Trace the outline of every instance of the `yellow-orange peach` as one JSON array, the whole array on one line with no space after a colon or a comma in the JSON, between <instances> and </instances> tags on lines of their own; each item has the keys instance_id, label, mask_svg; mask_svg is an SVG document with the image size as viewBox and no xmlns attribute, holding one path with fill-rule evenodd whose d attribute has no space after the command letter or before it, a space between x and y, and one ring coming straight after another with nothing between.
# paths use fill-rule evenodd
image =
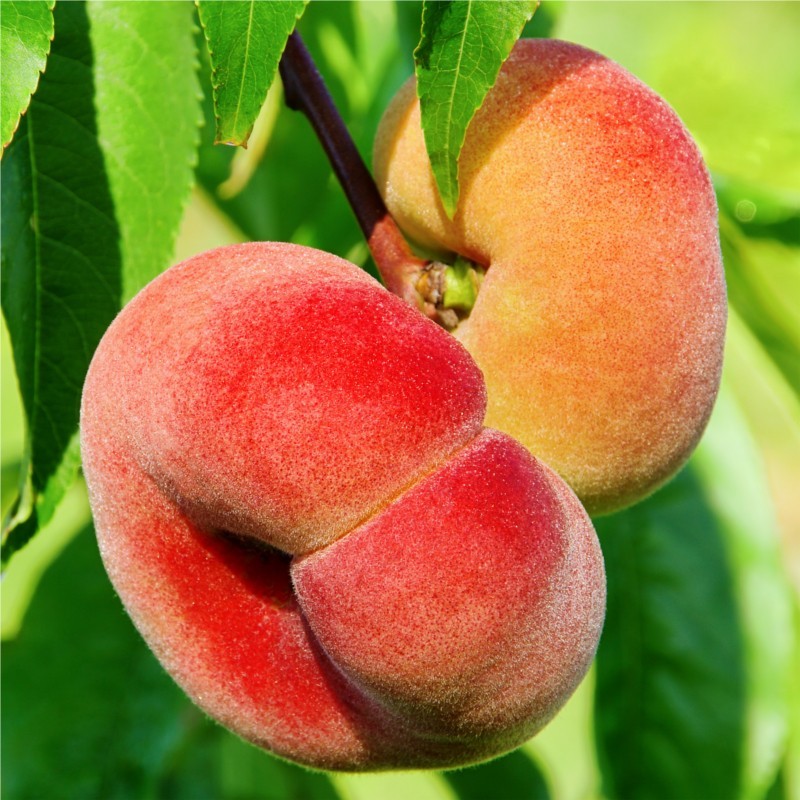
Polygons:
<instances>
[{"instance_id":1,"label":"yellow-orange peach","mask_svg":"<svg viewBox=\"0 0 800 800\"><path fill-rule=\"evenodd\" d=\"M211 251L172 268L145 288L116 318L94 356L84 389L81 422L82 453L101 553L110 577L134 622L166 669L202 708L243 737L287 758L319 768L354 770L451 766L485 759L516 746L537 731L562 705L589 667L602 625L605 597L602 556L590 521L574 494L558 476L505 434L484 428L485 389L479 372L462 345L352 264L319 251L287 244L254 243Z\"/></svg>"},{"instance_id":2,"label":"yellow-orange peach","mask_svg":"<svg viewBox=\"0 0 800 800\"><path fill-rule=\"evenodd\" d=\"M390 210L407 235L428 250L460 254L487 268L472 314L455 330L485 375L488 393L487 423L515 437L567 479L591 513L609 512L638 500L669 478L688 457L705 427L719 384L726 314L726 296L718 236L716 199L698 149L675 113L657 95L614 62L577 45L551 40L520 40L468 130L459 165L461 193L454 220L447 219L438 198L423 141L413 79L402 88L386 112L377 135L374 162L377 181Z\"/></svg>"}]
</instances>

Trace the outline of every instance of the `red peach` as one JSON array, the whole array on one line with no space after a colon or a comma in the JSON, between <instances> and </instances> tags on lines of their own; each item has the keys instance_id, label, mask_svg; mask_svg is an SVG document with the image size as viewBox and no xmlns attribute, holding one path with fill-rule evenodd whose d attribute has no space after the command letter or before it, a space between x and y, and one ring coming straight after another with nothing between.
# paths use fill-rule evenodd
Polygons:
<instances>
[{"instance_id":1,"label":"red peach","mask_svg":"<svg viewBox=\"0 0 800 800\"><path fill-rule=\"evenodd\" d=\"M479 371L460 344L353 265L326 253L287 244L249 244L211 251L174 267L145 288L111 325L92 362L83 395L81 436L84 464L103 562L128 612L161 663L201 708L243 737L284 757L314 767L351 770L452 766L491 757L524 741L548 720L579 682L593 655L602 624L605 597L602 559L590 521L564 482L506 435L481 428L486 396Z\"/></svg>"}]
</instances>

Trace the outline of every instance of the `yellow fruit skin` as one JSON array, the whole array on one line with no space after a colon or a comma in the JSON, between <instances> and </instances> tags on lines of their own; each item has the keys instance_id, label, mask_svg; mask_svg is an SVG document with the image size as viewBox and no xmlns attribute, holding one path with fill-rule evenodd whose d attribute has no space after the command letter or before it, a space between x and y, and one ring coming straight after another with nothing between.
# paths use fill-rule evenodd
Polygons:
<instances>
[{"instance_id":1,"label":"yellow fruit skin","mask_svg":"<svg viewBox=\"0 0 800 800\"><path fill-rule=\"evenodd\" d=\"M713 188L698 149L676 114L661 98L614 62L577 45L551 40L520 40L469 129L460 158L460 200L455 218L449 221L438 198L423 141L413 79L403 86L386 112L377 134L374 161L376 179L390 211L408 236L428 250L459 253L489 268L472 313L455 331L485 374L489 398L486 424L509 433L566 478L591 513L608 513L640 500L672 476L692 452L707 423L719 385L726 319L726 295Z\"/></svg>"}]
</instances>

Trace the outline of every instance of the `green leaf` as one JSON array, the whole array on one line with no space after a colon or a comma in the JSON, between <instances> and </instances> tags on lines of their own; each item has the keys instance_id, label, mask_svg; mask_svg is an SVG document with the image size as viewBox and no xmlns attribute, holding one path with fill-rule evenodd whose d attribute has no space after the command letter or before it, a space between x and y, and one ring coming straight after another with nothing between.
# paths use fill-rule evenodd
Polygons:
<instances>
[{"instance_id":1,"label":"green leaf","mask_svg":"<svg viewBox=\"0 0 800 800\"><path fill-rule=\"evenodd\" d=\"M288 38L309 0L252 0L248 2L223 0L197 0L198 11L211 58L216 124L216 143L246 146L249 137L268 90L274 79L280 58Z\"/></svg>"},{"instance_id":2,"label":"green leaf","mask_svg":"<svg viewBox=\"0 0 800 800\"><path fill-rule=\"evenodd\" d=\"M605 795L614 798L735 798L739 789L745 710L745 684L743 646L722 535L695 475L686 469L669 485L649 499L621 513L595 521L605 556L609 592L606 621L597 659L596 712L595 721L598 753Z\"/></svg>"},{"instance_id":3,"label":"green leaf","mask_svg":"<svg viewBox=\"0 0 800 800\"><path fill-rule=\"evenodd\" d=\"M538 2L488 2L484 0L449 0L433 2L429 0L423 6L422 36L414 55L416 64L417 92L420 99L422 127L432 168L445 210L451 218L456 210L459 192L458 179L458 159L468 126L496 79L499 71L526 23L535 11Z\"/></svg>"},{"instance_id":4,"label":"green leaf","mask_svg":"<svg viewBox=\"0 0 800 800\"><path fill-rule=\"evenodd\" d=\"M193 29L193 9L189 3L118 1L86 4L95 58L95 99L100 146L105 158L107 175L121 233L123 303L170 265L179 226L193 184L202 115Z\"/></svg>"},{"instance_id":5,"label":"green leaf","mask_svg":"<svg viewBox=\"0 0 800 800\"><path fill-rule=\"evenodd\" d=\"M83 4L60 4L55 13L58 36L52 47L47 71L2 165L2 304L12 342L28 432L26 482L22 500L10 524L14 537L4 544L5 556L25 542L45 520L36 511L40 501L52 509L68 486L77 469L75 445L81 386L94 348L119 307L121 296L121 259L118 228L98 137L93 99L92 48Z\"/></svg>"},{"instance_id":6,"label":"green leaf","mask_svg":"<svg viewBox=\"0 0 800 800\"><path fill-rule=\"evenodd\" d=\"M4 554L6 558L47 522L79 467L77 429L82 383L96 345L123 302L167 266L191 183L199 115L191 5L172 3L71 3L58 4L54 13L56 34L45 74L2 164L2 305L10 333L27 426L27 449L20 500L5 528Z\"/></svg>"},{"instance_id":7,"label":"green leaf","mask_svg":"<svg viewBox=\"0 0 800 800\"><path fill-rule=\"evenodd\" d=\"M3 644L3 794L9 798L131 798L153 798L283 800L287 797L334 800L337 796L327 778L278 760L246 744L204 717L185 697L155 660L123 612L103 570L91 528L84 529L45 573L27 615L24 628L15 640Z\"/></svg>"},{"instance_id":8,"label":"green leaf","mask_svg":"<svg viewBox=\"0 0 800 800\"><path fill-rule=\"evenodd\" d=\"M791 601L780 559L778 534L761 462L736 406L725 385L705 437L689 467L657 494L625 512L596 521L606 559L609 591L608 615L597 662L596 729L605 794L612 797L655 797L760 798L774 779L786 742L792 643Z\"/></svg>"},{"instance_id":9,"label":"green leaf","mask_svg":"<svg viewBox=\"0 0 800 800\"><path fill-rule=\"evenodd\" d=\"M4 0L0 17L0 51L2 62L2 82L0 90L0 135L3 149L10 142L17 127L20 117L28 107L31 95L35 92L41 74L44 70L54 31L52 10L56 0L30 0L23 2L16 0Z\"/></svg>"},{"instance_id":10,"label":"green leaf","mask_svg":"<svg viewBox=\"0 0 800 800\"><path fill-rule=\"evenodd\" d=\"M461 770L444 772L443 775L459 800L488 800L500 795L517 800L549 800L550 794L544 777L534 760L521 748L487 763Z\"/></svg>"},{"instance_id":11,"label":"green leaf","mask_svg":"<svg viewBox=\"0 0 800 800\"><path fill-rule=\"evenodd\" d=\"M740 797L746 800L761 798L774 780L787 744L793 673L792 657L794 644L792 597L783 563L779 532L762 460L739 408L728 389L727 374L711 423L692 461L693 469L702 486L705 499L714 514L725 543L728 562L732 573L744 643L746 684L745 730Z\"/></svg>"},{"instance_id":12,"label":"green leaf","mask_svg":"<svg viewBox=\"0 0 800 800\"><path fill-rule=\"evenodd\" d=\"M221 208L251 240L290 241L323 249L363 265L368 260L368 251L352 211L307 120L300 113L279 113L264 155L246 186L234 196L223 196L221 190L230 175L232 157L239 154L233 148L213 147L214 114L211 106L210 69L201 69L200 80L209 84L205 106L207 123L203 130L198 179ZM377 124L396 89L407 77L412 67L411 51L418 41L421 4L380 2L372 3L316 3L301 20L299 28L363 156L368 157ZM339 31L348 51L347 57L331 41L331 31ZM374 37L375 30L392 30L392 36ZM208 59L207 47L201 47L201 58ZM369 103L365 113L362 103Z\"/></svg>"},{"instance_id":13,"label":"green leaf","mask_svg":"<svg viewBox=\"0 0 800 800\"><path fill-rule=\"evenodd\" d=\"M164 675L121 610L101 566L90 527L81 532L44 576L28 612L25 625L17 638L3 647L4 713L3 759L4 763L3 787L10 797L99 797L142 796L150 773L163 770L182 739L204 724L200 712L187 714L181 693Z\"/></svg>"},{"instance_id":14,"label":"green leaf","mask_svg":"<svg viewBox=\"0 0 800 800\"><path fill-rule=\"evenodd\" d=\"M349 42L344 32L347 26L330 19L313 14L316 24L313 33L318 40L325 62L315 58L329 84L335 81L343 88L347 102L339 106L340 113L351 116L348 127L356 140L364 128L365 119L389 71L402 67L403 55L410 57L412 47L401 53L403 43L398 41L399 9L392 3L367 3L350 3L348 10L353 32ZM375 36L377 30L392 30L393 36ZM306 45L314 47L306 38ZM419 25L419 10L417 10L417 22ZM375 130L372 124L370 133Z\"/></svg>"}]
</instances>

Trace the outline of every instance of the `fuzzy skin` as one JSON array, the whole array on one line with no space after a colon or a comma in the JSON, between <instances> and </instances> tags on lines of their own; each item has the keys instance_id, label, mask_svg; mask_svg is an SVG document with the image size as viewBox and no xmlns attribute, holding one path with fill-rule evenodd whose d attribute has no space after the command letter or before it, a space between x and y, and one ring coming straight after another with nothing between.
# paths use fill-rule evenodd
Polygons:
<instances>
[{"instance_id":1,"label":"fuzzy skin","mask_svg":"<svg viewBox=\"0 0 800 800\"><path fill-rule=\"evenodd\" d=\"M452 766L489 758L524 741L548 720L581 680L595 652L606 599L602 559L591 523L576 498L560 479L504 434L481 428L486 396L480 374L461 345L350 263L318 251L287 244L249 244L211 251L170 269L144 289L119 315L96 350L83 392L81 446L100 548L107 571L132 619L162 664L201 708L243 737L286 758L318 768L351 770Z\"/></svg>"},{"instance_id":2,"label":"fuzzy skin","mask_svg":"<svg viewBox=\"0 0 800 800\"><path fill-rule=\"evenodd\" d=\"M402 88L386 112L377 135L374 162L378 184L392 214L408 235L429 250L458 252L489 268L471 314L455 332L484 372L489 397L486 423L515 437L567 479L591 513L607 513L639 500L669 478L686 460L705 428L719 386L726 315L726 297L713 189L697 148L675 113L657 95L614 62L577 45L551 40L520 40L470 127L459 161L461 195L455 220L448 220L438 199L423 142L413 79Z\"/></svg>"}]
</instances>

